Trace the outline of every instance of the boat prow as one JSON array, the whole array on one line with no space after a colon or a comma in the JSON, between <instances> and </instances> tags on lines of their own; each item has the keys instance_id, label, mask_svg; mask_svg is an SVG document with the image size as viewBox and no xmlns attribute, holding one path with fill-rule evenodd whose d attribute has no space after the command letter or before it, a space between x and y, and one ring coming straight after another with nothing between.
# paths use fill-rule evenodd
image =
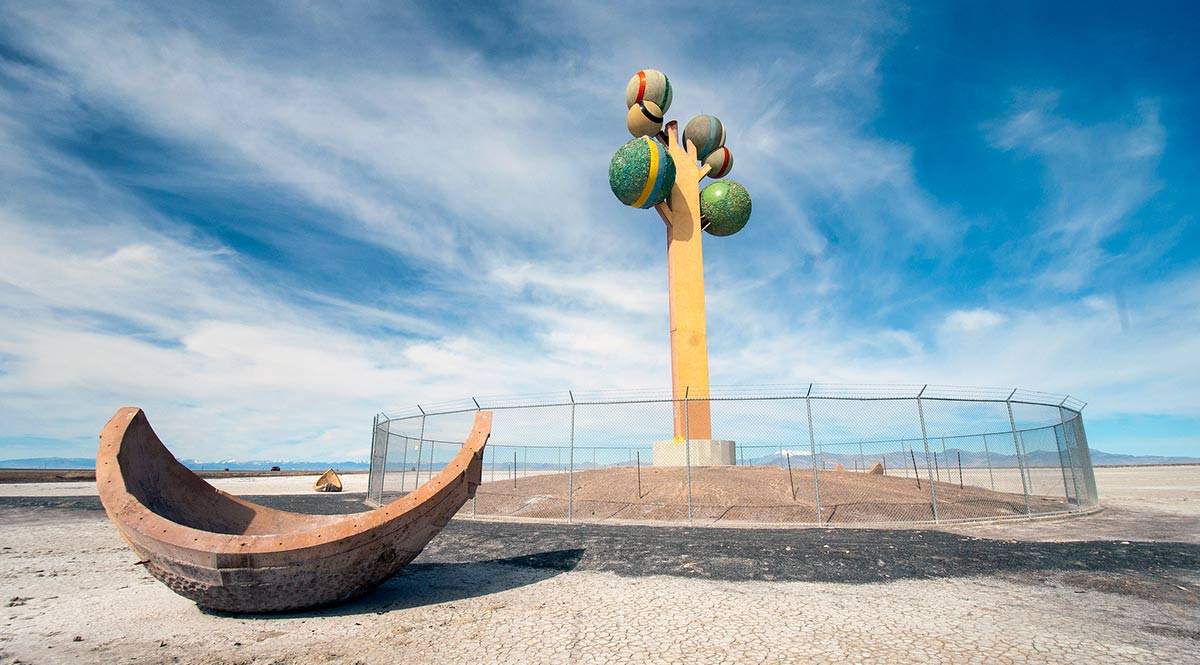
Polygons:
<instances>
[{"instance_id":1,"label":"boat prow","mask_svg":"<svg viewBox=\"0 0 1200 665\"><path fill-rule=\"evenodd\" d=\"M343 601L375 587L413 559L474 493L481 480L482 454L491 430L492 412L477 411L473 427L460 452L433 478L413 492L368 512L335 516L299 514L265 507L220 491L178 462L157 437L141 408L127 407L118 410L101 432L96 472L99 494L109 518L152 575L173 590L207 608L232 612L262 612L291 610Z\"/></svg>"}]
</instances>

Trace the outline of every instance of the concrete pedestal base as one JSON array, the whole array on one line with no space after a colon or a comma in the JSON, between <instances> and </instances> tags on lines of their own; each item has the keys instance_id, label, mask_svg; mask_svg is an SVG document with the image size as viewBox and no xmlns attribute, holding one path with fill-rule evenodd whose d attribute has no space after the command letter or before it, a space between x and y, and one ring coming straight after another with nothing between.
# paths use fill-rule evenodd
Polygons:
<instances>
[{"instance_id":1,"label":"concrete pedestal base","mask_svg":"<svg viewBox=\"0 0 1200 665\"><path fill-rule=\"evenodd\" d=\"M728 440L690 440L690 465L695 466L711 466L732 465L736 464L736 455L735 442ZM652 466L686 467L688 460L688 446L683 441L668 440L654 442L652 450Z\"/></svg>"}]
</instances>

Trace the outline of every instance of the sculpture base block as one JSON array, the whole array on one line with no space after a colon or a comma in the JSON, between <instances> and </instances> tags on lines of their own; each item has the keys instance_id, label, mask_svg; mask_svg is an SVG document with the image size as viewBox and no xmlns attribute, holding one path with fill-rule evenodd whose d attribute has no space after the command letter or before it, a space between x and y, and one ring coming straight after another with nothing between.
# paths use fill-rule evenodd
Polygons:
<instances>
[{"instance_id":1,"label":"sculpture base block","mask_svg":"<svg viewBox=\"0 0 1200 665\"><path fill-rule=\"evenodd\" d=\"M666 440L654 442L652 450L652 466L678 467L687 466L690 453L690 466L715 466L736 465L736 448L734 440L690 440L690 447L682 441Z\"/></svg>"}]
</instances>

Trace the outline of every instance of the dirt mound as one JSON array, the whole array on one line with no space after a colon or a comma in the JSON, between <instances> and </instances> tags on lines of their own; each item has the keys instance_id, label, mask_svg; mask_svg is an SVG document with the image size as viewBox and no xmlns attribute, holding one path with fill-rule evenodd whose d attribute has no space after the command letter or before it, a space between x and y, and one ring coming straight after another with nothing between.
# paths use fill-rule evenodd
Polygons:
<instances>
[{"instance_id":1,"label":"dirt mound","mask_svg":"<svg viewBox=\"0 0 1200 665\"><path fill-rule=\"evenodd\" d=\"M848 471L819 471L820 514L811 470L788 470L769 466L725 467L693 467L690 472L693 518L714 522L808 523L843 524L860 522L932 521L934 516L929 481L909 478ZM626 520L679 521L688 519L688 469L675 467L648 467L640 469L620 467L576 472L574 476L574 518L581 520ZM484 483L477 490L475 511L480 515L566 519L568 507L568 474L544 474ZM935 481L938 515L943 520L1017 516L1026 512L1023 495ZM1061 498L1030 496L1032 513L1056 512L1070 508Z\"/></svg>"}]
</instances>

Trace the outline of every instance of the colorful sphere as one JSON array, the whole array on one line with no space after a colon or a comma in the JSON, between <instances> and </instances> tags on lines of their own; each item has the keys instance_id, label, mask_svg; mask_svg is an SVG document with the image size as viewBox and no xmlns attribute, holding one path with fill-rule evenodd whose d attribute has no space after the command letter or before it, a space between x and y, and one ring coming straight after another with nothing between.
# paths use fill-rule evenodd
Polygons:
<instances>
[{"instance_id":1,"label":"colorful sphere","mask_svg":"<svg viewBox=\"0 0 1200 665\"><path fill-rule=\"evenodd\" d=\"M725 130L720 120L713 116L707 115L698 115L690 120L684 128L684 140L689 140L696 146L698 159L703 160L716 149L724 145L725 141Z\"/></svg>"},{"instance_id":2,"label":"colorful sphere","mask_svg":"<svg viewBox=\"0 0 1200 665\"><path fill-rule=\"evenodd\" d=\"M741 230L747 223L751 213L751 199L746 189L740 184L734 181L723 180L711 183L702 190L700 197L701 227L713 236L729 236Z\"/></svg>"},{"instance_id":3,"label":"colorful sphere","mask_svg":"<svg viewBox=\"0 0 1200 665\"><path fill-rule=\"evenodd\" d=\"M627 108L633 106L639 102L646 101L654 102L661 110L660 116L669 110L672 100L672 90L669 80L662 72L653 69L639 70L628 82L626 90L626 100Z\"/></svg>"},{"instance_id":4,"label":"colorful sphere","mask_svg":"<svg viewBox=\"0 0 1200 665\"><path fill-rule=\"evenodd\" d=\"M648 137L634 138L622 146L611 159L609 171L610 185L613 192L622 203L636 208L650 208L665 200L674 184L676 174L675 165L662 144Z\"/></svg>"},{"instance_id":5,"label":"colorful sphere","mask_svg":"<svg viewBox=\"0 0 1200 665\"><path fill-rule=\"evenodd\" d=\"M629 108L627 115L627 127L632 135L636 137L651 136L662 130L663 116L661 109L653 102L648 100L637 103Z\"/></svg>"},{"instance_id":6,"label":"colorful sphere","mask_svg":"<svg viewBox=\"0 0 1200 665\"><path fill-rule=\"evenodd\" d=\"M714 179L718 179L724 177L731 171L733 160L730 150L726 146L722 146L711 153L702 161L711 168L707 176Z\"/></svg>"}]
</instances>

